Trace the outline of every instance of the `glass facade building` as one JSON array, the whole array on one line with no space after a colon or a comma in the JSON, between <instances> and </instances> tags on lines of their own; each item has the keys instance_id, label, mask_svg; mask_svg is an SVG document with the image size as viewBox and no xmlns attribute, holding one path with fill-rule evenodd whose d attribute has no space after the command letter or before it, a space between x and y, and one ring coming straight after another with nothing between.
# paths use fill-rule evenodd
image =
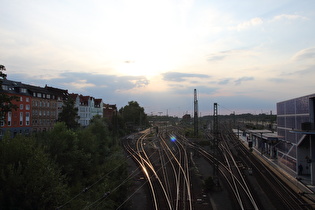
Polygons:
<instances>
[{"instance_id":1,"label":"glass facade building","mask_svg":"<svg viewBox=\"0 0 315 210\"><path fill-rule=\"evenodd\" d=\"M311 153L309 143L310 145L309 134L306 132L309 131L314 130L314 115L315 107L314 109L315 93L310 95L304 96L277 103L277 132L280 140L277 148L278 160L285 165L291 170L296 173L298 164L304 165L306 169L308 169L307 160ZM304 171L307 173L307 170Z\"/></svg>"}]
</instances>

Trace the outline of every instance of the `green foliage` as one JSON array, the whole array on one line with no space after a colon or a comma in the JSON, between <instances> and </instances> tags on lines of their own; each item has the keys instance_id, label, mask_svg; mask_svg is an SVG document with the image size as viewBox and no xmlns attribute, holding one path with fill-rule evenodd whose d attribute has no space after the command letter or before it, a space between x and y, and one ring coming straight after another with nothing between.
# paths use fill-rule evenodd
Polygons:
<instances>
[{"instance_id":1,"label":"green foliage","mask_svg":"<svg viewBox=\"0 0 315 210\"><path fill-rule=\"evenodd\" d=\"M4 119L4 118L6 114L7 113L14 109L16 110L19 107L13 103L11 102L19 100L18 99L18 97L14 96L10 96L6 94L2 94L2 92L0 95L0 120ZM6 77L7 75L3 72L6 70L5 67L6 66L0 65L0 92L1 92L3 91L2 86L2 81L7 78Z\"/></svg>"},{"instance_id":2,"label":"green foliage","mask_svg":"<svg viewBox=\"0 0 315 210\"><path fill-rule=\"evenodd\" d=\"M127 105L119 110L120 114L122 115L125 122L130 131L134 131L138 129L142 129L148 127L149 123L148 122L147 116L144 112L144 108L139 105L138 102L134 101L130 101Z\"/></svg>"},{"instance_id":3,"label":"green foliage","mask_svg":"<svg viewBox=\"0 0 315 210\"><path fill-rule=\"evenodd\" d=\"M124 183L127 177L127 168L122 149L115 140L108 128L107 122L102 117L95 117L91 122L89 127L77 131L68 128L65 122L61 122L57 123L52 131L44 133L38 134L32 137L26 137L18 136L13 139L6 137L0 143L0 209L55 209L59 207L62 209L82 209L89 207L88 209L116 209L127 197L127 191L128 183ZM106 198L103 197L105 192L111 192Z\"/></svg>"},{"instance_id":4,"label":"green foliage","mask_svg":"<svg viewBox=\"0 0 315 210\"><path fill-rule=\"evenodd\" d=\"M67 191L64 182L64 177L62 176L58 167L40 147L37 147L33 138L19 136L13 139L5 139L0 142L0 152L1 156L0 161L1 167L0 186L1 184L0 195L0 209L51 209L56 207L66 199Z\"/></svg>"},{"instance_id":5,"label":"green foliage","mask_svg":"<svg viewBox=\"0 0 315 210\"><path fill-rule=\"evenodd\" d=\"M121 179L126 179L126 168L123 157L121 154L121 148L114 142L110 132L109 133L107 122L98 115L92 119L90 124L87 128L75 131L68 129L65 123L57 123L54 129L45 136L45 147L48 153L54 158L61 169L62 173L66 178L70 193L70 197L74 197L84 189L88 187L88 190L65 206L68 209L81 209L85 206L92 205L94 201L103 196L104 192L110 191L121 184ZM126 199L126 190L120 191L125 188L123 185L110 195L109 197L96 204L102 207L111 209L121 202L120 199Z\"/></svg>"},{"instance_id":6,"label":"green foliage","mask_svg":"<svg viewBox=\"0 0 315 210\"><path fill-rule=\"evenodd\" d=\"M60 114L59 112L58 121L63 122L64 122L69 129L75 129L79 127L79 123L76 121L79 119L78 112L78 108L75 107L75 102L73 99L69 98L66 100L62 108L62 112Z\"/></svg>"},{"instance_id":7,"label":"green foliage","mask_svg":"<svg viewBox=\"0 0 315 210\"><path fill-rule=\"evenodd\" d=\"M7 135L0 143L0 209L55 209L59 207L66 209L82 209L86 207L90 209L115 209L127 199L128 181L126 184L127 172L127 167L122 150L117 141L118 136L126 133L126 122L132 124L132 129L141 129L148 125L147 116L137 102L131 101L128 105L121 109L121 115L114 116L112 125L99 116L94 117L87 128L79 129L77 110L74 106L74 101L68 100L64 105L58 121L53 130L45 133L39 133L31 137L17 136L11 140ZM14 107L10 98L5 98L2 93L0 99L2 117ZM6 76L3 72L4 66L0 65L0 75L3 80ZM104 192L111 192L105 197ZM3 107L3 105L10 105L11 106Z\"/></svg>"}]
</instances>

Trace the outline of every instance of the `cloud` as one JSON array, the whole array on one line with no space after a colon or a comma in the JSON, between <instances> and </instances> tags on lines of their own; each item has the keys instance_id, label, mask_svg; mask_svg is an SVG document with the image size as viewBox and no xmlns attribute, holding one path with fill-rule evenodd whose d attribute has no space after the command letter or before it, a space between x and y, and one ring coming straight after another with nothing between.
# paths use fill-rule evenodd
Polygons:
<instances>
[{"instance_id":1,"label":"cloud","mask_svg":"<svg viewBox=\"0 0 315 210\"><path fill-rule=\"evenodd\" d=\"M236 30L235 29L239 31L247 29L251 27L257 26L258 25L263 24L263 20L261 18L257 17L253 18L251 20L243 22L239 24L235 27L230 28L232 29Z\"/></svg>"},{"instance_id":2,"label":"cloud","mask_svg":"<svg viewBox=\"0 0 315 210\"><path fill-rule=\"evenodd\" d=\"M76 92L81 93L81 91L88 93L92 95L93 91L99 92L104 90L104 93L109 93L124 90L131 90L131 89L144 87L148 85L150 81L143 76L121 76L101 74L96 74L77 72L66 72L58 75L58 77L49 79L44 79L40 77L37 79L33 77L23 77L18 74L11 74L9 79L14 80L20 81L24 83L32 84L40 86L45 86L45 84L56 87L65 89L69 89L70 92Z\"/></svg>"},{"instance_id":3,"label":"cloud","mask_svg":"<svg viewBox=\"0 0 315 210\"><path fill-rule=\"evenodd\" d=\"M303 76L307 74L315 74L315 65L311 66L310 66L304 69L297 71L292 74L295 74L302 75Z\"/></svg>"},{"instance_id":4,"label":"cloud","mask_svg":"<svg viewBox=\"0 0 315 210\"><path fill-rule=\"evenodd\" d=\"M219 52L215 53L212 53L212 54L208 56L207 61L218 61L222 60L226 58L235 52L237 50L228 50Z\"/></svg>"},{"instance_id":5,"label":"cloud","mask_svg":"<svg viewBox=\"0 0 315 210\"><path fill-rule=\"evenodd\" d=\"M219 61L227 58L236 57L243 57L256 56L257 53L252 50L246 49L230 49L232 50L227 50L214 53L210 54L207 58L207 61L211 62L212 61Z\"/></svg>"},{"instance_id":6,"label":"cloud","mask_svg":"<svg viewBox=\"0 0 315 210\"><path fill-rule=\"evenodd\" d=\"M308 49L304 49L297 52L292 58L293 60L298 61L308 59L315 59L315 48L306 48Z\"/></svg>"},{"instance_id":7,"label":"cloud","mask_svg":"<svg viewBox=\"0 0 315 210\"><path fill-rule=\"evenodd\" d=\"M76 81L64 84L65 85L71 86L74 87L74 88L79 90L82 89L89 87L95 87L95 84L91 83L89 83L85 80L79 80L77 81Z\"/></svg>"},{"instance_id":8,"label":"cloud","mask_svg":"<svg viewBox=\"0 0 315 210\"><path fill-rule=\"evenodd\" d=\"M281 14L282 15L278 15L273 18L273 21L286 20L296 20L298 19L305 20L309 19L303 16L297 15Z\"/></svg>"},{"instance_id":9,"label":"cloud","mask_svg":"<svg viewBox=\"0 0 315 210\"><path fill-rule=\"evenodd\" d=\"M207 60L210 61L217 61L222 60L228 56L226 55L218 55L212 54L214 55L210 55Z\"/></svg>"},{"instance_id":10,"label":"cloud","mask_svg":"<svg viewBox=\"0 0 315 210\"><path fill-rule=\"evenodd\" d=\"M218 84L223 85L225 85L229 83L231 79L227 78L229 79L223 79L218 82Z\"/></svg>"},{"instance_id":11,"label":"cloud","mask_svg":"<svg viewBox=\"0 0 315 210\"><path fill-rule=\"evenodd\" d=\"M242 77L236 80L235 81L235 85L239 85L243 82L245 81L249 81L254 80L254 77Z\"/></svg>"},{"instance_id":12,"label":"cloud","mask_svg":"<svg viewBox=\"0 0 315 210\"><path fill-rule=\"evenodd\" d=\"M167 72L162 74L163 78L163 80L167 81L182 82L187 80L187 78L208 78L211 76L204 74L192 74L188 73L172 72Z\"/></svg>"},{"instance_id":13,"label":"cloud","mask_svg":"<svg viewBox=\"0 0 315 210\"><path fill-rule=\"evenodd\" d=\"M148 85L149 84L149 80L148 80L145 78L140 79L142 78L139 79L139 77L136 81L135 79L135 83L134 83L137 88L144 87Z\"/></svg>"},{"instance_id":14,"label":"cloud","mask_svg":"<svg viewBox=\"0 0 315 210\"><path fill-rule=\"evenodd\" d=\"M287 79L281 78L271 78L268 80L277 84L280 83L284 83L288 81Z\"/></svg>"},{"instance_id":15,"label":"cloud","mask_svg":"<svg viewBox=\"0 0 315 210\"><path fill-rule=\"evenodd\" d=\"M176 95L191 95L193 98L194 88L195 90L196 88L198 96L200 94L212 94L214 93L219 89L215 87L211 87L200 85L198 86L184 86L180 88L174 88L170 91Z\"/></svg>"}]
</instances>

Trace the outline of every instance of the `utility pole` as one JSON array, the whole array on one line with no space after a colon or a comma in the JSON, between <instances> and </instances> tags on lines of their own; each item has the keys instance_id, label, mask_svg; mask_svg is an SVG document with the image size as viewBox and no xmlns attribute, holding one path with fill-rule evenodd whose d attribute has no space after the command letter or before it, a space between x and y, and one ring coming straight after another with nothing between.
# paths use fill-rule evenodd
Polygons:
<instances>
[{"instance_id":1,"label":"utility pole","mask_svg":"<svg viewBox=\"0 0 315 210\"><path fill-rule=\"evenodd\" d=\"M195 88L194 91L194 136L197 137L198 135L198 107L197 92Z\"/></svg>"},{"instance_id":2,"label":"utility pole","mask_svg":"<svg viewBox=\"0 0 315 210\"><path fill-rule=\"evenodd\" d=\"M217 160L218 159L219 150L218 146L219 142L219 127L218 116L218 112L217 103L214 103L213 123L213 128L212 133L213 131L213 150L214 156ZM218 175L219 175L218 162L216 159L215 161L214 159L213 172L213 179L215 184L218 190L219 188L220 190L220 185Z\"/></svg>"}]
</instances>

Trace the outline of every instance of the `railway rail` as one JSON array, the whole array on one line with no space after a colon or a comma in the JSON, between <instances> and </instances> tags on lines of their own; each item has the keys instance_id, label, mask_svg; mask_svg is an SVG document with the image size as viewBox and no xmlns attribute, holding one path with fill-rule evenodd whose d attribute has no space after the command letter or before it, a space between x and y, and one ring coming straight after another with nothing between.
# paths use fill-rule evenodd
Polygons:
<instances>
[{"instance_id":1,"label":"railway rail","mask_svg":"<svg viewBox=\"0 0 315 210\"><path fill-rule=\"evenodd\" d=\"M178 128L159 129L160 132L154 137L148 130L143 132L136 138L124 143L125 150L130 154L141 169L143 174L146 179L148 188L151 196L152 205L151 209L177 209L194 210L196 202L196 197L193 193L194 187L192 183L191 164L189 150L193 150L200 154L205 160L209 161L209 165L217 164L220 178L220 182L224 182L233 196L232 202L235 204L235 209L252 209L257 210L262 209L266 209L261 199L249 181L249 175L245 170L251 167L255 178L275 209L290 209L294 210L313 209L306 204L299 194L295 192L249 151L237 138L231 129L223 127L220 133L218 148L220 155L213 155L216 154L192 142L182 135L183 132ZM213 137L209 132L207 135L210 142Z\"/></svg>"},{"instance_id":2,"label":"railway rail","mask_svg":"<svg viewBox=\"0 0 315 210\"><path fill-rule=\"evenodd\" d=\"M125 150L130 154L142 170L145 177L146 177L152 198L152 204L154 209L184 209L191 210L193 209L189 168L189 159L186 150L185 145L177 141L170 141L170 139L174 137L166 133L160 133L158 136L158 140L153 141L148 139L149 132L147 131L136 139L132 145L130 141L125 141L124 146Z\"/></svg>"}]
</instances>

